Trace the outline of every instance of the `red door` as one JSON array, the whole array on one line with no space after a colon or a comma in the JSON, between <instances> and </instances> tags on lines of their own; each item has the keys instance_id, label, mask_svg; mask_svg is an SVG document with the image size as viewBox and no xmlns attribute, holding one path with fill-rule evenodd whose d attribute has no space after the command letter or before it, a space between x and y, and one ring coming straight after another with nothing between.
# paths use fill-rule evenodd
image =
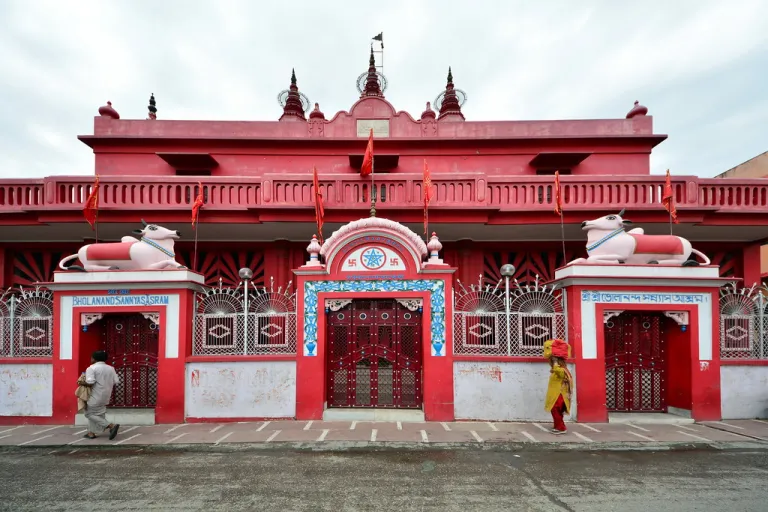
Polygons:
<instances>
[{"instance_id":1,"label":"red door","mask_svg":"<svg viewBox=\"0 0 768 512\"><path fill-rule=\"evenodd\" d=\"M606 398L606 406L609 411L638 412L667 412L666 398L665 351L662 331L663 319L659 313L636 313L626 312L605 322Z\"/></svg>"},{"instance_id":2,"label":"red door","mask_svg":"<svg viewBox=\"0 0 768 512\"><path fill-rule=\"evenodd\" d=\"M369 407L418 408L422 406L421 377L422 361L421 338L421 311L412 311L393 300L357 300L337 311L327 311L328 376L327 393L329 407Z\"/></svg>"},{"instance_id":3,"label":"red door","mask_svg":"<svg viewBox=\"0 0 768 512\"><path fill-rule=\"evenodd\" d=\"M113 389L112 407L129 407L144 408L156 406L157 390L158 341L158 326L138 313L127 315L106 315L103 320L104 349L108 352L109 364L114 367L120 379L120 383Z\"/></svg>"}]
</instances>

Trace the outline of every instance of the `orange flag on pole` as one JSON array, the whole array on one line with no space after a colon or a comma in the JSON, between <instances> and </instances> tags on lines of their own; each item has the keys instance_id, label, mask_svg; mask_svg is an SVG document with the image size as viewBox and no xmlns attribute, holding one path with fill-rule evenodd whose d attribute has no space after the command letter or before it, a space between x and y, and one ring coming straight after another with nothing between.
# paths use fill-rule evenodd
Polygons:
<instances>
[{"instance_id":1,"label":"orange flag on pole","mask_svg":"<svg viewBox=\"0 0 768 512\"><path fill-rule=\"evenodd\" d=\"M669 213L671 220L676 224L678 223L676 207L674 203L674 195L673 188L671 182L670 170L667 170L666 175L666 179L663 193L662 198L662 203L664 207Z\"/></svg>"},{"instance_id":2,"label":"orange flag on pole","mask_svg":"<svg viewBox=\"0 0 768 512\"><path fill-rule=\"evenodd\" d=\"M198 186L198 194L193 204L192 211L192 224L193 230L198 222L199 212L202 207L203 207L204 203L203 188L201 183L199 181Z\"/></svg>"},{"instance_id":3,"label":"orange flag on pole","mask_svg":"<svg viewBox=\"0 0 768 512\"><path fill-rule=\"evenodd\" d=\"M424 162L423 173L423 182L424 216L424 234L427 235L428 233L428 206L433 196L434 190L433 192L430 172L425 158Z\"/></svg>"},{"instance_id":4,"label":"orange flag on pole","mask_svg":"<svg viewBox=\"0 0 768 512\"><path fill-rule=\"evenodd\" d=\"M93 230L94 229L98 214L99 192L99 176L96 174L94 185L93 183L92 189L84 205L83 212L85 218Z\"/></svg>"},{"instance_id":5,"label":"orange flag on pole","mask_svg":"<svg viewBox=\"0 0 768 512\"><path fill-rule=\"evenodd\" d=\"M315 165L313 168L313 183L314 189L315 211L316 221L318 232L319 241L322 245L323 241L322 229L324 218L324 211L323 198L319 183L318 171Z\"/></svg>"},{"instance_id":6,"label":"orange flag on pole","mask_svg":"<svg viewBox=\"0 0 768 512\"><path fill-rule=\"evenodd\" d=\"M371 129L367 146L364 156L363 161L360 172L361 176L365 177L369 175L373 172L373 129Z\"/></svg>"},{"instance_id":7,"label":"orange flag on pole","mask_svg":"<svg viewBox=\"0 0 768 512\"><path fill-rule=\"evenodd\" d=\"M555 201L554 212L558 215L562 217L563 213L562 202L562 198L560 180L559 171L555 171L555 182L554 187Z\"/></svg>"}]
</instances>

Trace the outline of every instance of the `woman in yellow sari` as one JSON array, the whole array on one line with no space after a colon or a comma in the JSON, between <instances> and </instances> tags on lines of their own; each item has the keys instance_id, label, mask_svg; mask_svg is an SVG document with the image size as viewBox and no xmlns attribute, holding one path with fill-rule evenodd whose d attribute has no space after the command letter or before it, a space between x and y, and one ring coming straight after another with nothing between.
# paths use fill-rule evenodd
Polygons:
<instances>
[{"instance_id":1,"label":"woman in yellow sari","mask_svg":"<svg viewBox=\"0 0 768 512\"><path fill-rule=\"evenodd\" d=\"M564 340L556 339L545 342L544 347L544 357L548 359L550 364L550 377L545 402L545 410L550 411L554 422L553 434L563 434L567 432L566 426L563 419L564 414L569 414L573 383L573 378L565 363L570 354L570 347Z\"/></svg>"}]
</instances>

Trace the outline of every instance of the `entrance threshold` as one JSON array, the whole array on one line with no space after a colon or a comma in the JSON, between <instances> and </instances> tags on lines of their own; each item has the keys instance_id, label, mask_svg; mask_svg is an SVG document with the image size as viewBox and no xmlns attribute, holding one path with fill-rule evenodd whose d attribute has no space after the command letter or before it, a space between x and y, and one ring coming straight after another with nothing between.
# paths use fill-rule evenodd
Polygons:
<instances>
[{"instance_id":1,"label":"entrance threshold","mask_svg":"<svg viewBox=\"0 0 768 512\"><path fill-rule=\"evenodd\" d=\"M123 409L117 408L107 408L106 420L111 423L118 423L122 425L138 426L155 425L155 408L127 408ZM78 413L75 418L75 426L88 426L88 420L84 417L83 413Z\"/></svg>"},{"instance_id":2,"label":"entrance threshold","mask_svg":"<svg viewBox=\"0 0 768 512\"><path fill-rule=\"evenodd\" d=\"M695 423L692 418L670 413L627 413L613 412L608 414L608 423L625 424L629 423L636 424L668 424L672 425L689 424Z\"/></svg>"},{"instance_id":3,"label":"entrance threshold","mask_svg":"<svg viewBox=\"0 0 768 512\"><path fill-rule=\"evenodd\" d=\"M323 413L323 421L396 421L413 423L416 422L425 422L425 415L422 410L414 409L389 409L367 408L328 408Z\"/></svg>"}]
</instances>

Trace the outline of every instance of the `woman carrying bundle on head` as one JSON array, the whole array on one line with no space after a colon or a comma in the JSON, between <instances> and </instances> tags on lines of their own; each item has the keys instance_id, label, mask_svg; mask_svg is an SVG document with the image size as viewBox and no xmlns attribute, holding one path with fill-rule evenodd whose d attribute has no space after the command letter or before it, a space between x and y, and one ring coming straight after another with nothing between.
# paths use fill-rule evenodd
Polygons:
<instances>
[{"instance_id":1,"label":"woman carrying bundle on head","mask_svg":"<svg viewBox=\"0 0 768 512\"><path fill-rule=\"evenodd\" d=\"M573 377L566 365L566 361L570 355L570 346L563 339L553 339L544 343L544 357L549 360L551 371L545 402L545 410L550 411L553 418L554 426L552 430L552 434L564 434L567 430L563 418L564 414L569 414L573 384Z\"/></svg>"}]
</instances>

